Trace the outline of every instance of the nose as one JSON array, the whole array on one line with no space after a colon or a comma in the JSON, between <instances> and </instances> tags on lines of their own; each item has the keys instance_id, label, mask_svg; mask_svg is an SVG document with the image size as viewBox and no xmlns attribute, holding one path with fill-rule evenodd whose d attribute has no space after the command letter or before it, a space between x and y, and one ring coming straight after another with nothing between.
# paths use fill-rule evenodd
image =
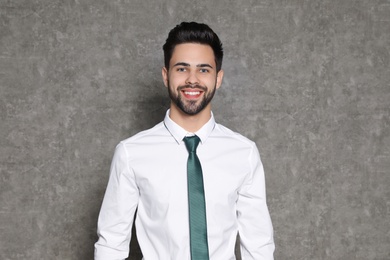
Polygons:
<instances>
[{"instance_id":1,"label":"nose","mask_svg":"<svg viewBox=\"0 0 390 260\"><path fill-rule=\"evenodd\" d=\"M192 72L188 74L188 76L185 83L190 85L194 85L199 84L199 79L197 78L196 73Z\"/></svg>"}]
</instances>

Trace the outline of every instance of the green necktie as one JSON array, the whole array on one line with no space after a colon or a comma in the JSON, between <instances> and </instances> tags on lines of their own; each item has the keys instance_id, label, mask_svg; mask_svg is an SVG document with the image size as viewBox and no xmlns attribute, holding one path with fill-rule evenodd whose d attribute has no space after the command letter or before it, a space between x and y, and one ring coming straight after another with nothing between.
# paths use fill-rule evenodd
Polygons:
<instances>
[{"instance_id":1,"label":"green necktie","mask_svg":"<svg viewBox=\"0 0 390 260\"><path fill-rule=\"evenodd\" d=\"M207 236L207 230L206 215L204 191L202 171L201 165L198 157L196 153L196 149L200 140L198 136L193 136L189 137L185 137L184 139L189 155L187 164L188 186L189 215L190 231L191 260L208 260L209 258Z\"/></svg>"}]
</instances>

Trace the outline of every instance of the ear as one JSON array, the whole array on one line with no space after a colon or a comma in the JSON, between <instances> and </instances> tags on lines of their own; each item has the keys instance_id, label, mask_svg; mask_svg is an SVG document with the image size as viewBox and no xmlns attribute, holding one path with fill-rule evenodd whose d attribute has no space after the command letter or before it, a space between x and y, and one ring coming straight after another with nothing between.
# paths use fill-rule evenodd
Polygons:
<instances>
[{"instance_id":1,"label":"ear","mask_svg":"<svg viewBox=\"0 0 390 260\"><path fill-rule=\"evenodd\" d=\"M162 75L165 87L168 87L168 69L165 67L163 67L162 70Z\"/></svg>"},{"instance_id":2,"label":"ear","mask_svg":"<svg viewBox=\"0 0 390 260\"><path fill-rule=\"evenodd\" d=\"M216 89L217 89L221 86L223 78L224 72L222 69L217 73L216 85Z\"/></svg>"}]
</instances>

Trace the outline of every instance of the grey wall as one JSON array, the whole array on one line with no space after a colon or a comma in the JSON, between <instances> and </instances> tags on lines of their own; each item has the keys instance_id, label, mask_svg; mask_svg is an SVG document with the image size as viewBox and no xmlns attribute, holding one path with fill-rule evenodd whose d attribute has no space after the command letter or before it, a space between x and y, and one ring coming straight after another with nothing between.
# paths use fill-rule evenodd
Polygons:
<instances>
[{"instance_id":1,"label":"grey wall","mask_svg":"<svg viewBox=\"0 0 390 260\"><path fill-rule=\"evenodd\" d=\"M275 258L280 260L289 259L390 259L390 0L283 0L235 1L83 0L0 0L0 133L1 176L0 181L0 259L92 259L97 217L108 177L108 172L115 145L121 140L159 122L169 104L161 79L162 55L161 47L170 29L182 20L195 20L207 23L220 35L225 47L225 80L214 102L214 113L219 122L249 137L258 144L266 171L268 202L274 225L277 248Z\"/></svg>"}]
</instances>

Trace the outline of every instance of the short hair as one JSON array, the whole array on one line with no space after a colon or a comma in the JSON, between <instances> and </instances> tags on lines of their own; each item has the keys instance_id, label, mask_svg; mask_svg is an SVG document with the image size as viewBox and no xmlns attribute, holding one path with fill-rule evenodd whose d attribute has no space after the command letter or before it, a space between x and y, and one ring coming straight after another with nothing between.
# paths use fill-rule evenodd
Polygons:
<instances>
[{"instance_id":1,"label":"short hair","mask_svg":"<svg viewBox=\"0 0 390 260\"><path fill-rule=\"evenodd\" d=\"M173 28L169 33L165 43L163 46L165 67L169 70L169 63L171 59L174 49L178 44L189 43L196 43L208 45L213 49L217 72L221 70L222 65L223 53L222 43L216 33L207 25L202 23L190 22L182 22L182 23Z\"/></svg>"}]
</instances>

